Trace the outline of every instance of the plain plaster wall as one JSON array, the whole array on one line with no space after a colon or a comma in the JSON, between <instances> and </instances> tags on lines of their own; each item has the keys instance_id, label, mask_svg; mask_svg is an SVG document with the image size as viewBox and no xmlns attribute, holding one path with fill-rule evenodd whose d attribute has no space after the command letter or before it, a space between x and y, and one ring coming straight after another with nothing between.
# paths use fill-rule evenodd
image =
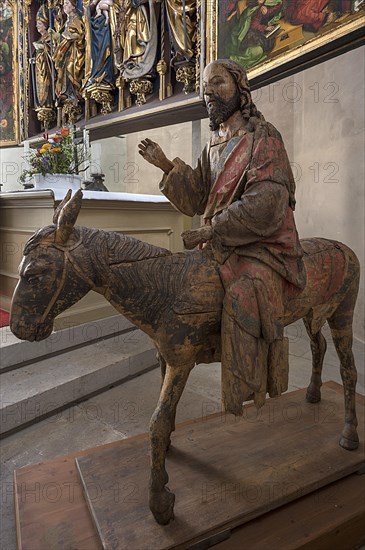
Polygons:
<instances>
[{"instance_id":1,"label":"plain plaster wall","mask_svg":"<svg viewBox=\"0 0 365 550\"><path fill-rule=\"evenodd\" d=\"M308 69L253 93L254 99L267 120L273 123L282 134L292 166L297 188L296 194L297 204L295 215L300 238L319 236L341 241L351 247L359 258L362 272L358 299L355 312L354 331L357 338L365 341L364 236L365 227L364 168L364 46Z\"/></svg>"},{"instance_id":2,"label":"plain plaster wall","mask_svg":"<svg viewBox=\"0 0 365 550\"><path fill-rule=\"evenodd\" d=\"M360 48L321 64L295 76L295 82L304 92L302 102L294 104L293 139L293 159L300 167L303 176L297 180L297 205L296 220L301 237L317 235L339 240L352 248L359 258L362 272L359 295L355 312L355 335L365 341L364 236L365 222L364 203L364 189L364 48ZM313 88L317 96L315 102Z\"/></svg>"},{"instance_id":3,"label":"plain plaster wall","mask_svg":"<svg viewBox=\"0 0 365 550\"><path fill-rule=\"evenodd\" d=\"M22 171L25 167L25 162L23 158L24 150L23 152L23 147L8 147L4 148L0 148L0 152L1 182L2 186L1 191L3 192L15 190L23 190L23 186L17 181Z\"/></svg>"},{"instance_id":4,"label":"plain plaster wall","mask_svg":"<svg viewBox=\"0 0 365 550\"><path fill-rule=\"evenodd\" d=\"M127 136L127 162L134 166L136 171L135 175L136 183L129 182L125 191L129 192L155 194L160 194L159 187L159 182L161 181L162 173L160 169L155 167L144 160L138 152L138 144L144 139L148 138L158 143L165 153L168 158L172 159L179 157L186 162L192 164L192 149L193 141L192 130L194 123L188 122L180 124L168 126L163 128L158 128L132 134Z\"/></svg>"},{"instance_id":5,"label":"plain plaster wall","mask_svg":"<svg viewBox=\"0 0 365 550\"><path fill-rule=\"evenodd\" d=\"M91 143L90 164L89 174L95 172L104 173L105 177L104 183L110 192L124 192L128 191L126 183L128 179L134 179L134 169L127 164L127 139L123 136L116 136L110 138Z\"/></svg>"},{"instance_id":6,"label":"plain plaster wall","mask_svg":"<svg viewBox=\"0 0 365 550\"><path fill-rule=\"evenodd\" d=\"M355 336L365 341L364 312L364 231L365 227L364 194L364 48L359 48L283 80L263 90L258 105L265 115L282 133L293 168L297 186L296 222L301 237L319 236L339 240L352 248L359 257L362 273L359 295L355 315Z\"/></svg>"}]
</instances>

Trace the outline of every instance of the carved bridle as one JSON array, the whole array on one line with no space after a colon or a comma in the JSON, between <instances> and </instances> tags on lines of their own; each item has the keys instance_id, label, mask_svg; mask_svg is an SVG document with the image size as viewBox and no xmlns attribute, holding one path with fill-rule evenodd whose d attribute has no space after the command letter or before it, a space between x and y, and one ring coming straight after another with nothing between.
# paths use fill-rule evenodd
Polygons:
<instances>
[{"instance_id":1,"label":"carved bridle","mask_svg":"<svg viewBox=\"0 0 365 550\"><path fill-rule=\"evenodd\" d=\"M97 287L92 280L83 272L81 268L72 256L70 252L76 249L82 242L82 237L75 243L71 245L65 246L54 242L50 244L50 246L59 250L64 253L64 261L62 275L58 286L55 292L45 310L41 318L40 322L43 323L46 319L51 310L55 304L61 293L64 287L66 279L68 266L70 264L81 279L89 285L93 289Z\"/></svg>"}]
</instances>

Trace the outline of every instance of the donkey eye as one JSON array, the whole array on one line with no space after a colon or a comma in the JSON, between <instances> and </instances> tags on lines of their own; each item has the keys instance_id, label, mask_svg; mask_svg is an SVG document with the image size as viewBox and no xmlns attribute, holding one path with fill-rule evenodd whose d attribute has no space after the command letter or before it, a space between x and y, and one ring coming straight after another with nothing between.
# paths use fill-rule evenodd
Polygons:
<instances>
[{"instance_id":1,"label":"donkey eye","mask_svg":"<svg viewBox=\"0 0 365 550\"><path fill-rule=\"evenodd\" d=\"M28 274L30 275L25 274L25 279L30 283L36 282L40 282L42 280L43 276L42 272L37 274Z\"/></svg>"}]
</instances>

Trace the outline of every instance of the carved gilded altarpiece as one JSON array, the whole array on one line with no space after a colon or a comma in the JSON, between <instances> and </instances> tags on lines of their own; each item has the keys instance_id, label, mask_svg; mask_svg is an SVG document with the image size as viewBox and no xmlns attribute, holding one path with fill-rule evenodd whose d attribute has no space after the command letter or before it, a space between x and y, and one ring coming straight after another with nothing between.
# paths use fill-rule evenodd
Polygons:
<instances>
[{"instance_id":1,"label":"carved gilded altarpiece","mask_svg":"<svg viewBox=\"0 0 365 550\"><path fill-rule=\"evenodd\" d=\"M321 8L317 15L309 17L305 7L312 1L284 2L280 0L253 1L249 0L142 0L136 3L129 0L25 0L4 0L1 4L0 31L2 43L2 72L1 145L12 145L61 124L73 124L88 128L92 139L202 118L206 115L201 94L202 69L209 61L219 58L232 58L244 65L248 71L252 90L359 45L365 2L361 0L333 0L314 3Z\"/></svg>"}]
</instances>

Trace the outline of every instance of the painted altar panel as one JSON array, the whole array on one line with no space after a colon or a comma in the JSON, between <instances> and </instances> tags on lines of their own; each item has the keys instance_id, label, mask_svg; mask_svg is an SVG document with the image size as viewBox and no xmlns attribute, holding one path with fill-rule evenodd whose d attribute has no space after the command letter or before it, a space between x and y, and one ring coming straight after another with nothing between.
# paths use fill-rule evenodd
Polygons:
<instances>
[{"instance_id":1,"label":"painted altar panel","mask_svg":"<svg viewBox=\"0 0 365 550\"><path fill-rule=\"evenodd\" d=\"M18 143L18 88L16 80L18 76L17 47L17 3L13 0L3 0L0 4L0 146L14 145Z\"/></svg>"},{"instance_id":2,"label":"painted altar panel","mask_svg":"<svg viewBox=\"0 0 365 550\"><path fill-rule=\"evenodd\" d=\"M207 61L219 58L229 58L242 64L249 73L250 80L261 85L265 82L265 74L274 74L274 79L281 78L286 70L295 68L293 73L304 68L303 62L315 63L321 61L322 54L337 55L339 47L343 48L358 40L365 21L364 12L365 4L364 0L212 0L207 2Z\"/></svg>"}]
</instances>

